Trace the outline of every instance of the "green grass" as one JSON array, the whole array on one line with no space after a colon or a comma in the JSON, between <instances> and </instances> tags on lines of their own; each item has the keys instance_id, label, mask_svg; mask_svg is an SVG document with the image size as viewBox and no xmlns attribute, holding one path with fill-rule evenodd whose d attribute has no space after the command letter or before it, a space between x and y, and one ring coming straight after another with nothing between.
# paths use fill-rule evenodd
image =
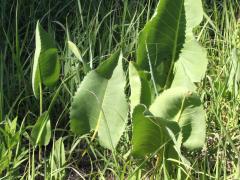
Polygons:
<instances>
[{"instance_id":1,"label":"green grass","mask_svg":"<svg viewBox=\"0 0 240 180\"><path fill-rule=\"evenodd\" d=\"M32 1L22 0L16 1L2 0L0 6L1 19L0 24L0 137L0 179L48 179L58 179L62 172L66 174L65 179L124 179L128 177L139 179L145 179L151 177L155 179L175 177L177 173L185 174L185 179L227 179L240 178L239 149L240 128L239 123L240 99L238 95L231 94L227 89L227 85L231 64L229 57L232 49L232 39L236 26L237 17L240 5L237 0L204 0L205 17L202 23L196 30L196 36L208 52L209 63L207 75L199 86L202 100L207 111L207 135L206 144L202 150L190 152L183 149L183 153L191 163L190 168L185 164L180 165L171 172L167 172L163 163L159 168L154 157L147 159L144 163L136 161L129 155L131 148L131 124L129 123L115 153L112 153L99 145L97 141L90 142L91 134L83 137L76 137L69 129L69 109L75 90L83 78L83 68L67 48L67 39L73 41L81 51L83 59L87 60L93 69L108 56L114 52L116 46L121 46L124 50L124 61L135 60L136 41L139 32L153 13L158 0L120 1L100 1L93 0L85 1L75 0L65 1L50 0ZM34 50L34 33L37 20L40 20L43 27L52 33L58 43L59 52L62 65L61 86L60 84L57 92L50 89L44 89L43 100L43 108L47 110L55 95L56 100L51 113L53 136L49 145L45 148L33 147L29 138L31 130L39 115L39 101L34 98L31 86L31 73ZM52 151L54 144L61 137L63 138L66 161L59 170L53 168L54 159L52 155L57 155L57 151Z\"/></svg>"}]
</instances>

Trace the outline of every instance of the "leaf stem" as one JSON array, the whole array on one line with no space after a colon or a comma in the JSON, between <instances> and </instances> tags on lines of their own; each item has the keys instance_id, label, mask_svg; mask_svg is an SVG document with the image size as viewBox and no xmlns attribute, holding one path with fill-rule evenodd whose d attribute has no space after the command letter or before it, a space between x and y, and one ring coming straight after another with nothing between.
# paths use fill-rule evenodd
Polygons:
<instances>
[{"instance_id":1,"label":"leaf stem","mask_svg":"<svg viewBox=\"0 0 240 180\"><path fill-rule=\"evenodd\" d=\"M39 86L40 96L40 103L39 101L40 105L39 103L40 113L40 117L42 115L43 109L43 99L42 90L42 86L41 82L39 82Z\"/></svg>"},{"instance_id":2,"label":"leaf stem","mask_svg":"<svg viewBox=\"0 0 240 180\"><path fill-rule=\"evenodd\" d=\"M156 81L155 80L153 71L152 66L150 59L149 53L147 45L147 42L145 41L147 55L148 59L150 72L152 81L153 81L154 91L155 89L155 95L158 96L158 93L156 85Z\"/></svg>"}]
</instances>

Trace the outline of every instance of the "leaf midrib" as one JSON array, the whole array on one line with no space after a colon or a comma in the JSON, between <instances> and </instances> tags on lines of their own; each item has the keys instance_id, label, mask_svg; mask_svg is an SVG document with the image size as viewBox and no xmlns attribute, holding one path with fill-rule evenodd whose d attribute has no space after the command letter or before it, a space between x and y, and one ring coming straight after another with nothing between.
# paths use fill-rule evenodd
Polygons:
<instances>
[{"instance_id":1,"label":"leaf midrib","mask_svg":"<svg viewBox=\"0 0 240 180\"><path fill-rule=\"evenodd\" d=\"M107 129L109 136L110 134L110 132L109 127L107 123L106 117L103 111L103 107L105 96L106 98L107 90L109 85L109 81L110 81L112 77L109 79L107 79L103 77L104 82L106 79L106 82L107 80L106 85L104 89L104 92L102 100L99 103L99 108L100 106L99 114L97 119L97 123L95 129L94 128L94 133L91 139L92 142L95 138L98 132L99 126L100 128L101 117L105 118L106 122ZM113 147L113 144L111 136L108 138L111 140L111 144ZM95 72L96 73L99 75L99 73Z\"/></svg>"},{"instance_id":2,"label":"leaf midrib","mask_svg":"<svg viewBox=\"0 0 240 180\"><path fill-rule=\"evenodd\" d=\"M184 8L183 9L184 5L184 0L182 0L181 8L179 12L179 16L177 17L179 17L177 23L177 28L175 32L174 45L173 51L172 52L172 56L170 68L168 73L167 78L166 80L164 89L168 88L167 87L171 72L173 69L173 68L175 61L176 56L176 52L178 41L179 28L180 26L181 15Z\"/></svg>"}]
</instances>

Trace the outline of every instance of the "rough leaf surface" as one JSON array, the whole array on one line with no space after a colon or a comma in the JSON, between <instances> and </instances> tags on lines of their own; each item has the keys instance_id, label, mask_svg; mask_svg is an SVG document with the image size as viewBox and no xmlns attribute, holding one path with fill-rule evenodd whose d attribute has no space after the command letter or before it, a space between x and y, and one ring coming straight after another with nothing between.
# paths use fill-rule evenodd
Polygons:
<instances>
[{"instance_id":1,"label":"rough leaf surface","mask_svg":"<svg viewBox=\"0 0 240 180\"><path fill-rule=\"evenodd\" d=\"M150 107L150 111L154 116L162 118L169 121L174 121L179 123L183 137L183 144L186 148L190 149L194 149L199 148L203 146L205 141L206 128L205 119L205 112L202 106L199 96L195 93L185 88L181 87L177 87L175 88L171 88L165 91L157 97L153 103Z\"/></svg>"},{"instance_id":2,"label":"rough leaf surface","mask_svg":"<svg viewBox=\"0 0 240 180\"><path fill-rule=\"evenodd\" d=\"M125 82L126 84L124 73L122 67L122 55L116 52L110 59L106 61L102 64L96 69L87 74L83 81L80 85L73 99L73 100L70 112L71 126L71 130L77 134L82 135L88 133L92 130L94 130L94 134L98 133L99 140L102 145L107 148L111 149L115 148L124 130L127 118L128 111L128 107L125 96L124 92Z\"/></svg>"}]
</instances>

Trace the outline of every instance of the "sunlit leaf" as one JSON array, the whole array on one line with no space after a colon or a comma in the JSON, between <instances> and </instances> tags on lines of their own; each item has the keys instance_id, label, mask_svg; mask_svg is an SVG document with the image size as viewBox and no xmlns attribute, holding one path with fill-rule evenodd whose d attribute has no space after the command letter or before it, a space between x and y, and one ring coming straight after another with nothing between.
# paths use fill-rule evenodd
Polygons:
<instances>
[{"instance_id":1,"label":"sunlit leaf","mask_svg":"<svg viewBox=\"0 0 240 180\"><path fill-rule=\"evenodd\" d=\"M171 0L160 0L154 14L150 21L146 24L144 28L140 33L138 42L137 55L137 63L141 69L148 71L152 71L154 77L155 83L162 88L166 86L168 81L169 83L172 78L174 63L179 57L180 52L183 46L185 40L185 36L186 22L185 15L184 0L173 1Z\"/></svg>"},{"instance_id":2,"label":"sunlit leaf","mask_svg":"<svg viewBox=\"0 0 240 180\"><path fill-rule=\"evenodd\" d=\"M204 145L206 133L205 112L203 108L199 97L196 93L192 92L185 88L181 87L177 87L175 88L171 88L165 91L157 97L149 109L152 114L157 117L160 117L166 120L171 121L177 122L181 128L181 130L183 137L183 144L186 148L193 149L202 147Z\"/></svg>"},{"instance_id":3,"label":"sunlit leaf","mask_svg":"<svg viewBox=\"0 0 240 180\"><path fill-rule=\"evenodd\" d=\"M82 135L88 133L92 130L94 131L93 139L97 133L99 138L100 143L105 147L111 149L115 148L124 130L126 123L128 111L128 107L125 96L124 91L125 83L126 83L124 74L122 66L122 55L117 52L111 57L102 64L95 70L89 72L80 85L73 99L73 100L70 112L71 126L71 130L77 134Z\"/></svg>"},{"instance_id":4,"label":"sunlit leaf","mask_svg":"<svg viewBox=\"0 0 240 180\"><path fill-rule=\"evenodd\" d=\"M130 101L131 103L131 109L133 112L134 107L139 104L143 104L147 106L148 107L151 103L151 91L149 83L146 78L144 72L139 72L136 66L133 62L130 62L129 65L129 80L131 91Z\"/></svg>"}]
</instances>

